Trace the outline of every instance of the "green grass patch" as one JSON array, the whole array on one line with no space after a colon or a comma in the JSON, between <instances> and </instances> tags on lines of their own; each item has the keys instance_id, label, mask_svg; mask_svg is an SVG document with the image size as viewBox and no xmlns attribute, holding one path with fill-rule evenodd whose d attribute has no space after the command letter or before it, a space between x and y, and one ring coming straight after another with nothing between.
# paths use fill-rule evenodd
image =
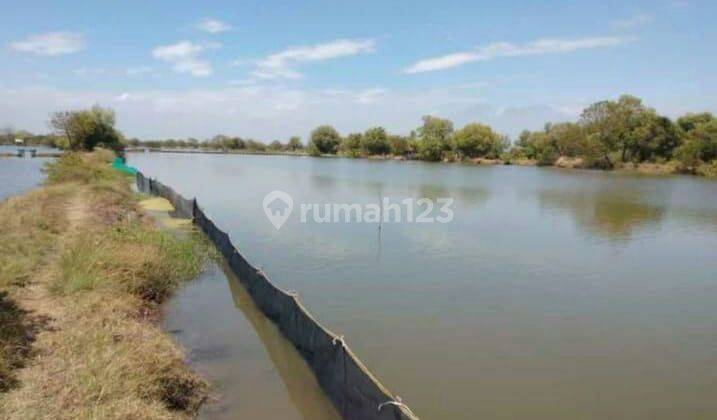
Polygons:
<instances>
[{"instance_id":1,"label":"green grass patch","mask_svg":"<svg viewBox=\"0 0 717 420\"><path fill-rule=\"evenodd\" d=\"M59 294L68 294L83 291L94 290L101 287L124 291L148 301L161 302L182 282L195 277L202 269L209 253L209 244L199 233L193 232L183 235L176 235L169 231L161 231L150 225L135 220L121 222L101 232L86 232L61 254L58 274L50 285L50 290Z\"/></svg>"},{"instance_id":2,"label":"green grass patch","mask_svg":"<svg viewBox=\"0 0 717 420\"><path fill-rule=\"evenodd\" d=\"M106 150L99 150L92 153L87 153L69 152L64 154L56 160L47 164L45 169L47 173L46 184L51 185L61 183L65 183L74 182L84 184L118 181L128 176L112 168L110 164L115 155L111 152Z\"/></svg>"}]
</instances>

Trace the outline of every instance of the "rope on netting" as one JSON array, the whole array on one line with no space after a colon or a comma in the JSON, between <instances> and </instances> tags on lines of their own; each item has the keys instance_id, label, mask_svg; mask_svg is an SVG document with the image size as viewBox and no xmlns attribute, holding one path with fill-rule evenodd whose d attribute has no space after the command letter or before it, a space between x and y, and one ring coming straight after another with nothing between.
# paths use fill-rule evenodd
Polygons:
<instances>
[{"instance_id":1,"label":"rope on netting","mask_svg":"<svg viewBox=\"0 0 717 420\"><path fill-rule=\"evenodd\" d=\"M346 347L344 336L345 335L339 335L341 336L334 337L332 340L332 344L335 345L336 345L337 342L340 342L342 347Z\"/></svg>"},{"instance_id":2,"label":"rope on netting","mask_svg":"<svg viewBox=\"0 0 717 420\"><path fill-rule=\"evenodd\" d=\"M299 293L295 290L291 289L287 291L286 290L286 294L292 297L299 298Z\"/></svg>"},{"instance_id":3,"label":"rope on netting","mask_svg":"<svg viewBox=\"0 0 717 420\"><path fill-rule=\"evenodd\" d=\"M400 396L396 395L394 400L392 400L386 401L378 405L378 411L380 412L383 407L389 405L391 405L404 408L409 414L415 418L417 418L413 412L411 410L406 404L402 402L402 400Z\"/></svg>"}]
</instances>

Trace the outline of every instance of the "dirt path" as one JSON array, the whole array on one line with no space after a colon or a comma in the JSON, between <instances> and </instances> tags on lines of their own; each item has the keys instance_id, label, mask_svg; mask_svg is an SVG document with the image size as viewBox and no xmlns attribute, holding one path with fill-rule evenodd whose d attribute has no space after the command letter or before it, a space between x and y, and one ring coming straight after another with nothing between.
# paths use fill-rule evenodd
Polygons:
<instances>
[{"instance_id":1,"label":"dirt path","mask_svg":"<svg viewBox=\"0 0 717 420\"><path fill-rule=\"evenodd\" d=\"M48 330L52 331L56 329L63 317L62 305L58 305L47 289L47 285L53 272L57 272L55 268L59 261L62 249L65 249L87 221L89 213L88 194L85 188L77 190L69 200L65 209L65 216L68 222L67 230L60 235L54 247L57 250L47 262L44 268L34 281L18 292L18 302L21 307L26 310L35 318L42 319Z\"/></svg>"}]
</instances>

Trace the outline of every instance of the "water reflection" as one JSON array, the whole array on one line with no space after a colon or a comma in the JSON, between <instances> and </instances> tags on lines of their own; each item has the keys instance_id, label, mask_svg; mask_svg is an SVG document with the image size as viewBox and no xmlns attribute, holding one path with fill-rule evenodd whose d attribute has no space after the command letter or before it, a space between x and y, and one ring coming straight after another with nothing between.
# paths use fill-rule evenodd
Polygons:
<instances>
[{"instance_id":1,"label":"water reflection","mask_svg":"<svg viewBox=\"0 0 717 420\"><path fill-rule=\"evenodd\" d=\"M260 312L236 277L226 265L211 263L199 279L189 284L177 293L165 307L164 328L175 334L175 339L186 348L191 366L210 381L217 400L204 405L200 417L211 419L262 418L335 420L340 418L330 401L323 393L308 366L291 344L283 337L275 325Z\"/></svg>"},{"instance_id":2,"label":"water reflection","mask_svg":"<svg viewBox=\"0 0 717 420\"><path fill-rule=\"evenodd\" d=\"M639 230L650 230L658 228L666 213L665 207L638 201L639 199L616 196L609 191L585 192L546 190L537 191L539 205L543 208L551 210L556 209L569 212L575 222L585 233L589 237L597 237L616 242L628 242Z\"/></svg>"},{"instance_id":3,"label":"water reflection","mask_svg":"<svg viewBox=\"0 0 717 420\"><path fill-rule=\"evenodd\" d=\"M223 263L222 270L226 276L236 306L251 323L256 331L273 363L285 384L290 398L305 419L326 420L341 419L338 414L323 395L315 377L305 361L291 344L271 321L263 315L239 281L227 266Z\"/></svg>"}]
</instances>

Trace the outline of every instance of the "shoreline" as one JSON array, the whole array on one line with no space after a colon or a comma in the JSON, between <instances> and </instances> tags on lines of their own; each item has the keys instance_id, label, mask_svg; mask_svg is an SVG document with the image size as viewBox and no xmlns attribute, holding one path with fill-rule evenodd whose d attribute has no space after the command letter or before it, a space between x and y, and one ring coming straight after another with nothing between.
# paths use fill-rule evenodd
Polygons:
<instances>
[{"instance_id":1,"label":"shoreline","mask_svg":"<svg viewBox=\"0 0 717 420\"><path fill-rule=\"evenodd\" d=\"M10 419L58 417L67 418L187 418L195 415L208 396L208 384L188 368L183 351L160 325L160 306L181 284L198 276L211 252L210 245L196 229L191 235L176 235L158 228L156 220L140 205L141 197L129 189L133 179L111 168L109 152L67 154L49 166L47 179L42 186L0 202L0 330L0 417Z\"/></svg>"},{"instance_id":2,"label":"shoreline","mask_svg":"<svg viewBox=\"0 0 717 420\"><path fill-rule=\"evenodd\" d=\"M706 163L689 171L680 170L677 162L673 161L662 163L643 162L639 163L620 163L612 169L590 168L581 166L581 159L577 158L560 157L553 165L540 165L536 160L526 159L518 159L507 161L499 159L477 158L458 160L446 160L433 162L399 155L385 155L351 156L340 154L326 154L315 156L305 152L291 152L281 151L277 152L265 151L231 150L190 149L127 148L126 153L167 153L190 154L237 155L275 156L360 159L382 161L411 161L438 164L459 164L469 166L519 166L552 168L568 170L596 171L610 173L618 173L661 176L683 175L709 179L717 179L717 169L713 169L717 164L710 164Z\"/></svg>"}]
</instances>

